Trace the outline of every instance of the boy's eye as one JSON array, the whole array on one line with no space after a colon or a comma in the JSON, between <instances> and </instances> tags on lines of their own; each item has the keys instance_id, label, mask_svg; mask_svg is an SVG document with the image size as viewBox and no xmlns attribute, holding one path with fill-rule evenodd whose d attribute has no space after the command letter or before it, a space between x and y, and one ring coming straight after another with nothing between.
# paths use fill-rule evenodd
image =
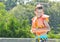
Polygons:
<instances>
[{"instance_id":1,"label":"boy's eye","mask_svg":"<svg viewBox=\"0 0 60 42\"><path fill-rule=\"evenodd\" d=\"M37 9L44 9L42 7L38 7Z\"/></svg>"}]
</instances>

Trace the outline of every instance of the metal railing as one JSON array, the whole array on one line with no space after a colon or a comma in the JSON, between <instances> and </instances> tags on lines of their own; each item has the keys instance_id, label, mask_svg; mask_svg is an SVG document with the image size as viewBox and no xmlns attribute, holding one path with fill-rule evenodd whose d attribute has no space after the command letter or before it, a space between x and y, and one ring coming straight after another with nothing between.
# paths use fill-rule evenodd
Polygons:
<instances>
[{"instance_id":1,"label":"metal railing","mask_svg":"<svg viewBox=\"0 0 60 42\"><path fill-rule=\"evenodd\" d=\"M0 38L0 42L36 42L36 39L32 38ZM47 42L60 42L60 39L48 39Z\"/></svg>"}]
</instances>

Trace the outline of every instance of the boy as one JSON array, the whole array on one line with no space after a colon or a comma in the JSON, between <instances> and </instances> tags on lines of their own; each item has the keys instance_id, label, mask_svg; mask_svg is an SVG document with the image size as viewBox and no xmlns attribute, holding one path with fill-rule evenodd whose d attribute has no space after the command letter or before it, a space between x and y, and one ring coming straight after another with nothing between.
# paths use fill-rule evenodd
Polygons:
<instances>
[{"instance_id":1,"label":"boy","mask_svg":"<svg viewBox=\"0 0 60 42\"><path fill-rule=\"evenodd\" d=\"M38 39L38 35L40 39L44 38L43 39L47 38L47 35L46 35L49 30L50 32L50 27L48 23L49 21L49 16L44 14L44 10L42 5L41 4L37 4L34 12L36 16L32 18L32 27L31 32L35 34L37 37Z\"/></svg>"}]
</instances>

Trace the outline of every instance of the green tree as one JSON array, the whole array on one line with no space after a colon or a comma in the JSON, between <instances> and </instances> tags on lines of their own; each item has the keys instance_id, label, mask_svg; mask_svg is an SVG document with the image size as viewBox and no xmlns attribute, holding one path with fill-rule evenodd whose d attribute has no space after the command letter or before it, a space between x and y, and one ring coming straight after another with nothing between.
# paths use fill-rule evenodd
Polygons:
<instances>
[{"instance_id":1,"label":"green tree","mask_svg":"<svg viewBox=\"0 0 60 42\"><path fill-rule=\"evenodd\" d=\"M6 10L10 10L11 9L17 5L17 0L8 0L4 2L6 6Z\"/></svg>"}]
</instances>

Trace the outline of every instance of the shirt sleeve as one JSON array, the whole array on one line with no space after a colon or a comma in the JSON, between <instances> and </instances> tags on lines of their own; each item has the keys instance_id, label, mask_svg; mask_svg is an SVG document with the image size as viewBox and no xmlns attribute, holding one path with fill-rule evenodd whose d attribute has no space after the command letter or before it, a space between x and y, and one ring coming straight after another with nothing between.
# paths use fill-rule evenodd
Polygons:
<instances>
[{"instance_id":1,"label":"shirt sleeve","mask_svg":"<svg viewBox=\"0 0 60 42\"><path fill-rule=\"evenodd\" d=\"M31 32L35 33L36 23L35 25L34 18L32 18L32 21Z\"/></svg>"},{"instance_id":2,"label":"shirt sleeve","mask_svg":"<svg viewBox=\"0 0 60 42\"><path fill-rule=\"evenodd\" d=\"M43 15L44 20L48 22L49 22L49 15Z\"/></svg>"},{"instance_id":3,"label":"shirt sleeve","mask_svg":"<svg viewBox=\"0 0 60 42\"><path fill-rule=\"evenodd\" d=\"M36 28L36 23L34 22L34 18L32 18L32 28Z\"/></svg>"},{"instance_id":4,"label":"shirt sleeve","mask_svg":"<svg viewBox=\"0 0 60 42\"><path fill-rule=\"evenodd\" d=\"M46 17L45 19L48 23L49 21L49 17Z\"/></svg>"}]
</instances>

